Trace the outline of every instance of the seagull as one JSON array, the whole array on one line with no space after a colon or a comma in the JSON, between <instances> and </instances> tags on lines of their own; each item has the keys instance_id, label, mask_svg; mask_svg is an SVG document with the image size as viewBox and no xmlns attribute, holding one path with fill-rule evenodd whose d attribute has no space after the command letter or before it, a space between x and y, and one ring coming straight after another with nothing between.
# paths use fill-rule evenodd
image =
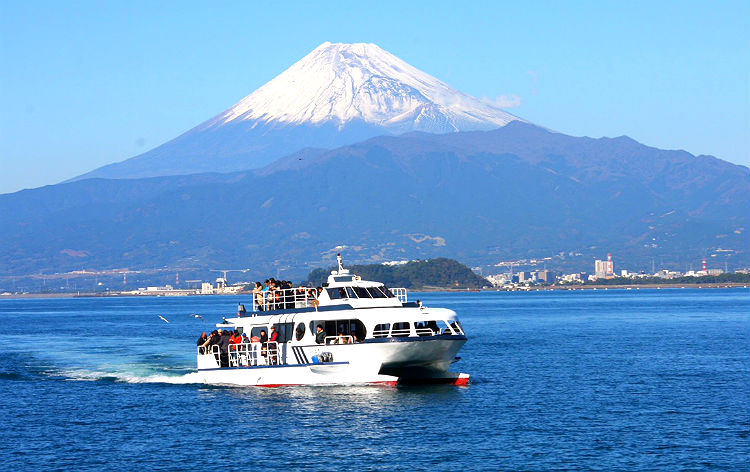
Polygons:
<instances>
[{"instance_id":1,"label":"seagull","mask_svg":"<svg viewBox=\"0 0 750 472\"><path fill-rule=\"evenodd\" d=\"M201 315L197 314L191 314L190 316L194 318L199 319L203 321L205 321L204 319Z\"/></svg>"},{"instance_id":2,"label":"seagull","mask_svg":"<svg viewBox=\"0 0 750 472\"><path fill-rule=\"evenodd\" d=\"M162 320L167 323L169 323L171 322L164 317L160 315L157 316Z\"/></svg>"}]
</instances>

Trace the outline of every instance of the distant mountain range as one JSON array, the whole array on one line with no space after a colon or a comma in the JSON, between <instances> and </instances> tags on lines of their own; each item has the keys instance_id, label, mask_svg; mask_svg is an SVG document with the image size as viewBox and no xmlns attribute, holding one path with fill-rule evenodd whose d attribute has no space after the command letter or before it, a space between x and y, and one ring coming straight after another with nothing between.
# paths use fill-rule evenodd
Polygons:
<instances>
[{"instance_id":1,"label":"distant mountain range","mask_svg":"<svg viewBox=\"0 0 750 472\"><path fill-rule=\"evenodd\" d=\"M490 264L498 260L563 255L549 264L564 264L566 255L581 254L579 270L590 268L592 258L612 252L632 269L648 267L651 259L681 268L713 253L735 265L749 265L750 170L709 156L695 156L683 151L666 151L644 146L627 137L592 139L566 136L520 121L493 130L437 134L414 132L399 137L383 136L331 150L307 149L281 159L261 169L222 174L205 174L125 180L88 179L0 196L0 275L63 271L85 268L228 267L239 265L272 274L292 266L300 279L312 268L330 265L334 253L342 250L350 263L369 263L395 259L450 257L471 265Z\"/></svg>"},{"instance_id":2,"label":"distant mountain range","mask_svg":"<svg viewBox=\"0 0 750 472\"><path fill-rule=\"evenodd\" d=\"M227 110L178 137L154 149L133 158L96 169L73 180L96 177L109 178L135 178L208 172L227 172L257 168L304 148L333 148L381 135L392 135L412 131L439 133L493 129L519 119L494 105L458 91L373 44L338 44L324 43L284 72Z\"/></svg>"}]
</instances>

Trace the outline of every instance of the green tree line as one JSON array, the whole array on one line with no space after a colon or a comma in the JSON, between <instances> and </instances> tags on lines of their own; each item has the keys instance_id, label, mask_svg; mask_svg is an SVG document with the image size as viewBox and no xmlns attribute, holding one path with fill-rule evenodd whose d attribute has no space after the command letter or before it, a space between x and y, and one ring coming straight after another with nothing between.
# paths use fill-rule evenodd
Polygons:
<instances>
[{"instance_id":1,"label":"green tree line","mask_svg":"<svg viewBox=\"0 0 750 472\"><path fill-rule=\"evenodd\" d=\"M490 285L486 280L473 272L469 268L455 260L444 258L438 258L422 261L414 261L395 266L388 266L380 264L362 265L356 265L349 267L350 273L358 275L365 280L382 282L391 287L403 287L412 289L429 288L466 288L475 289ZM328 276L335 267L327 269L318 268L309 273L307 282L319 287L326 281Z\"/></svg>"}]
</instances>

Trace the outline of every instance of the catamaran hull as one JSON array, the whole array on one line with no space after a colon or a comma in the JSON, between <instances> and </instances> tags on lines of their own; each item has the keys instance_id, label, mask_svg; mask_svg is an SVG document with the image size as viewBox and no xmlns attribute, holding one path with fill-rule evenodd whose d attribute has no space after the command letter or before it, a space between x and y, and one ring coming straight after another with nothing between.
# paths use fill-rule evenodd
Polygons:
<instances>
[{"instance_id":1,"label":"catamaran hull","mask_svg":"<svg viewBox=\"0 0 750 472\"><path fill-rule=\"evenodd\" d=\"M440 336L426 338L391 338L375 339L362 343L339 345L319 345L293 346L279 355L289 364L239 367L219 367L211 356L199 356L199 376L204 383L211 384L276 387L293 385L378 384L395 385L399 383L446 383L466 385L470 376L448 371L458 351L466 341L465 337L448 339ZM320 362L323 353L330 353L332 362Z\"/></svg>"}]
</instances>

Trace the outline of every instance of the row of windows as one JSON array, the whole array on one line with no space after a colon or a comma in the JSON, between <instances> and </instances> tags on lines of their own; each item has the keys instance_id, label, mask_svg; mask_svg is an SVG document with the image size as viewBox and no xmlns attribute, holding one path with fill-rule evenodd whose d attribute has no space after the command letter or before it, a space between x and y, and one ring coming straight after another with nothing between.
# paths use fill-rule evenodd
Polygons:
<instances>
[{"instance_id":1,"label":"row of windows","mask_svg":"<svg viewBox=\"0 0 750 472\"><path fill-rule=\"evenodd\" d=\"M357 319L346 319L344 320L314 320L309 322L310 332L314 337L318 323L322 326L327 336L336 336L340 334L347 336L352 336L359 340L365 339L367 331L363 323ZM461 324L457 320L450 322L451 330L446 322L442 320L427 320L414 322L414 332L419 336L429 336L459 334L464 334ZM396 322L376 324L372 334L373 338L392 337L407 337L411 335L411 322ZM279 337L279 342L287 342L291 340L293 335L298 342L305 337L306 327L304 323L298 323L295 329L292 323L280 323L275 324ZM261 337L261 331L265 331L270 336L269 328L263 326L256 326L251 329L250 337Z\"/></svg>"},{"instance_id":2,"label":"row of windows","mask_svg":"<svg viewBox=\"0 0 750 472\"><path fill-rule=\"evenodd\" d=\"M310 321L309 325L311 333L315 334L316 332L317 325L321 325L327 336L337 336L339 335L356 337L357 340L362 341L366 336L366 329L363 323L357 319L347 319L345 320L340 320ZM302 330L304 333L304 326L301 322L298 326L299 329L300 324L303 328Z\"/></svg>"},{"instance_id":3,"label":"row of windows","mask_svg":"<svg viewBox=\"0 0 750 472\"><path fill-rule=\"evenodd\" d=\"M342 287L326 288L330 299L359 298L394 298L394 296L390 290L382 284L381 286L371 287Z\"/></svg>"},{"instance_id":4,"label":"row of windows","mask_svg":"<svg viewBox=\"0 0 750 472\"><path fill-rule=\"evenodd\" d=\"M446 322L442 320L429 320L425 321L418 321L414 323L414 331L419 336L430 336L460 334L464 333L459 321L454 321L450 323L453 330L451 330ZM411 326L409 322L396 322L391 325L390 323L384 323L376 325L373 331L373 337L377 338L388 337L407 337L411 335Z\"/></svg>"}]
</instances>

